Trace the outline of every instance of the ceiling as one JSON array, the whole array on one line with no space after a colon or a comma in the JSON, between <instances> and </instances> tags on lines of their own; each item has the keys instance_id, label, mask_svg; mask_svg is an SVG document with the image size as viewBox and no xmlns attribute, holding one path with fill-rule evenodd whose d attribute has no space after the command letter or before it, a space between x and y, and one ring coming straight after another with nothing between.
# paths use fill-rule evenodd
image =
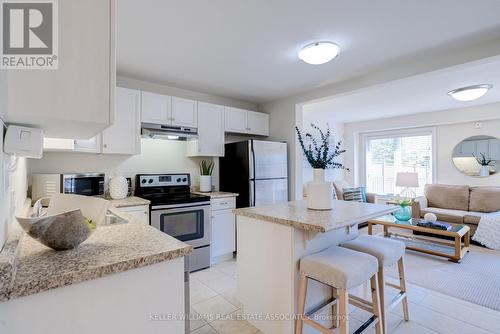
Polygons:
<instances>
[{"instance_id":1,"label":"ceiling","mask_svg":"<svg viewBox=\"0 0 500 334\"><path fill-rule=\"evenodd\" d=\"M324 101L305 105L305 112L327 113L330 118L334 115L335 120L343 123L360 121L434 111L467 107L498 102L500 101L500 57L495 57L487 61L476 63L467 64L379 85L342 95L333 97ZM464 102L458 101L448 96L447 92L454 89L484 83L492 84L493 88L484 96L474 101Z\"/></svg>"},{"instance_id":2,"label":"ceiling","mask_svg":"<svg viewBox=\"0 0 500 334\"><path fill-rule=\"evenodd\" d=\"M371 72L381 65L441 46L464 46L500 36L500 1L496 0L426 0L412 1L390 0L367 1L359 0L254 0L250 1L238 0L119 0L117 4L117 74L130 77L257 103L262 103L307 91L329 84L339 82ZM317 40L332 40L342 47L341 56L328 64L317 66L305 64L297 59L297 51L304 45Z\"/></svg>"}]
</instances>

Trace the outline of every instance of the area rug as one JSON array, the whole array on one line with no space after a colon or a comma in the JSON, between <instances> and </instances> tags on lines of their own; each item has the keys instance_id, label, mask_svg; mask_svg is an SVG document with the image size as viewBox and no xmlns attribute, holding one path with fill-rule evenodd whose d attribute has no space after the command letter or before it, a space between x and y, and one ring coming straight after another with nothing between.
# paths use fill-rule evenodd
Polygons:
<instances>
[{"instance_id":1,"label":"area rug","mask_svg":"<svg viewBox=\"0 0 500 334\"><path fill-rule=\"evenodd\" d=\"M454 263L441 258L411 251L407 251L405 257L405 264L406 280L416 285L483 306L500 311L500 252L491 250L477 246L471 246L470 252L466 254L461 263ZM387 272L388 276L398 277L396 267L391 267Z\"/></svg>"}]
</instances>

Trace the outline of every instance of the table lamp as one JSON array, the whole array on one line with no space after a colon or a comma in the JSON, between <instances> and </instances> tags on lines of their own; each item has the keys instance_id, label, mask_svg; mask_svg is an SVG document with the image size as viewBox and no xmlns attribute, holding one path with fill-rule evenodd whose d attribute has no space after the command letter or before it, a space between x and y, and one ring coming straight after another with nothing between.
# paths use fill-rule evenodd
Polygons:
<instances>
[{"instance_id":1,"label":"table lamp","mask_svg":"<svg viewBox=\"0 0 500 334\"><path fill-rule=\"evenodd\" d=\"M405 188L401 191L400 196L404 198L410 198L412 199L416 197L416 192L411 188L418 188L419 186L418 177L418 173L414 172L398 172L396 178L396 186Z\"/></svg>"}]
</instances>

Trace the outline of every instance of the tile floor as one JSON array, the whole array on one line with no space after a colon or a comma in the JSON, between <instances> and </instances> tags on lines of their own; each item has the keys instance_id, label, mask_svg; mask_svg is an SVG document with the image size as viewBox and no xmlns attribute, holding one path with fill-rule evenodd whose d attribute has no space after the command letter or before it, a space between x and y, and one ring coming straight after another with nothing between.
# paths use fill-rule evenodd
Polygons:
<instances>
[{"instance_id":1,"label":"tile floor","mask_svg":"<svg viewBox=\"0 0 500 334\"><path fill-rule=\"evenodd\" d=\"M390 315L388 320L390 333L395 334L456 334L460 333L475 334L485 334L500 333L500 312L486 308L433 291L425 289L413 284L408 285L408 295L411 321L405 322L402 318L402 312L400 307L396 307ZM236 260L230 260L218 264L208 269L191 274L191 305L193 314L205 315L199 319L191 321L191 334L212 334L216 333L225 334L250 334L261 333L257 328L245 321L238 320L238 316L241 306L236 296ZM350 328L352 332L364 322L368 317L366 312L352 307ZM375 333L374 329L369 329L367 333Z\"/></svg>"}]
</instances>

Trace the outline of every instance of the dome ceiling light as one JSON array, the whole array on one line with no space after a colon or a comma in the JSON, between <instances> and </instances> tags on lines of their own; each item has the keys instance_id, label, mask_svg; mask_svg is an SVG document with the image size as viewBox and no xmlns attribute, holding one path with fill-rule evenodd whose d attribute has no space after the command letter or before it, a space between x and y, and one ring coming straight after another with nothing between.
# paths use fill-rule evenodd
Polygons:
<instances>
[{"instance_id":1,"label":"dome ceiling light","mask_svg":"<svg viewBox=\"0 0 500 334\"><path fill-rule=\"evenodd\" d=\"M336 44L332 42L325 41L323 42L316 42L309 44L305 46L299 51L298 56L301 60L309 64L316 65L324 64L332 60L337 57L340 52L340 47Z\"/></svg>"},{"instance_id":2,"label":"dome ceiling light","mask_svg":"<svg viewBox=\"0 0 500 334\"><path fill-rule=\"evenodd\" d=\"M489 84L481 84L477 85L469 86L452 90L447 94L455 99L461 101L472 101L477 99L481 97L487 93L493 86Z\"/></svg>"}]
</instances>

